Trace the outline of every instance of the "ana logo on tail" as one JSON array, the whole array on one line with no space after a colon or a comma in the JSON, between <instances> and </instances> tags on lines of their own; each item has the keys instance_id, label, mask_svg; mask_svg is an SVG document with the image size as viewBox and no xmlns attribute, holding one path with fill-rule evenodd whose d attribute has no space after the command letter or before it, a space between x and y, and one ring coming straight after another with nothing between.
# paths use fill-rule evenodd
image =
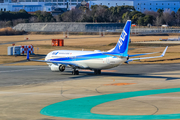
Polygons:
<instances>
[{"instance_id":1,"label":"ana logo on tail","mask_svg":"<svg viewBox=\"0 0 180 120\"><path fill-rule=\"evenodd\" d=\"M126 23L125 27L124 27L122 32L115 47L111 52L116 53L121 53L122 55L122 52L124 56L127 56L129 41L130 32L131 26L131 22L129 19Z\"/></svg>"},{"instance_id":2,"label":"ana logo on tail","mask_svg":"<svg viewBox=\"0 0 180 120\"><path fill-rule=\"evenodd\" d=\"M121 46L122 46L123 42L124 41L126 36L127 36L127 34L123 29L123 31L120 38L118 44L119 42L119 50Z\"/></svg>"}]
</instances>

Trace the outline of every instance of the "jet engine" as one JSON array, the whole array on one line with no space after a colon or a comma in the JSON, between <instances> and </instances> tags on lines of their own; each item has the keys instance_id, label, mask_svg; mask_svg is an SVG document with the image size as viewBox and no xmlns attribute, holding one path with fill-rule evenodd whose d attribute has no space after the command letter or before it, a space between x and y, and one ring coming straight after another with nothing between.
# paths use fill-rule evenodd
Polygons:
<instances>
[{"instance_id":1,"label":"jet engine","mask_svg":"<svg viewBox=\"0 0 180 120\"><path fill-rule=\"evenodd\" d=\"M65 70L65 66L63 65L59 65L51 64L48 66L52 69L50 70L54 72L60 72L58 71L63 72Z\"/></svg>"},{"instance_id":2,"label":"jet engine","mask_svg":"<svg viewBox=\"0 0 180 120\"><path fill-rule=\"evenodd\" d=\"M64 65L60 65L59 67L59 71L62 72L65 70L65 66Z\"/></svg>"}]
</instances>

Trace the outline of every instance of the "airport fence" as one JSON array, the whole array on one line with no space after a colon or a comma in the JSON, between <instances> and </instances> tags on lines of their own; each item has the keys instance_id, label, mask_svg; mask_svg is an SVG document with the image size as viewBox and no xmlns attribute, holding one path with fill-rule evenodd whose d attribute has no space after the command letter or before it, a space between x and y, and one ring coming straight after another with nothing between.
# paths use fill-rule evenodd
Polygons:
<instances>
[{"instance_id":1,"label":"airport fence","mask_svg":"<svg viewBox=\"0 0 180 120\"><path fill-rule=\"evenodd\" d=\"M100 33L104 32L111 33L113 32L118 33L122 32L124 25L123 23L22 23L12 28L18 30L23 30L27 32L88 32L100 32ZM180 33L180 28L172 28L168 27L164 28L165 27L158 27L160 28L154 27L144 28L136 26L131 28L131 33L134 34L146 34L163 33Z\"/></svg>"},{"instance_id":2,"label":"airport fence","mask_svg":"<svg viewBox=\"0 0 180 120\"><path fill-rule=\"evenodd\" d=\"M143 34L147 34L162 33L180 33L180 28L164 28L160 27L162 28L132 28L131 31L132 34L140 34L138 33ZM121 29L120 31L122 31Z\"/></svg>"}]
</instances>

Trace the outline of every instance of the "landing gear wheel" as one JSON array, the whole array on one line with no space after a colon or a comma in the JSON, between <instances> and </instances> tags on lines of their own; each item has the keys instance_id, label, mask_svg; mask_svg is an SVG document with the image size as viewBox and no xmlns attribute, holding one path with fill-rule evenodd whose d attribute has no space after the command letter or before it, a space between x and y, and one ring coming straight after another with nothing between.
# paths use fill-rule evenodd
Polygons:
<instances>
[{"instance_id":1,"label":"landing gear wheel","mask_svg":"<svg viewBox=\"0 0 180 120\"><path fill-rule=\"evenodd\" d=\"M79 71L77 69L76 71L76 75L79 75Z\"/></svg>"},{"instance_id":2,"label":"landing gear wheel","mask_svg":"<svg viewBox=\"0 0 180 120\"><path fill-rule=\"evenodd\" d=\"M73 73L71 74L75 75L79 75L79 71L77 70L75 70L71 72Z\"/></svg>"},{"instance_id":3,"label":"landing gear wheel","mask_svg":"<svg viewBox=\"0 0 180 120\"><path fill-rule=\"evenodd\" d=\"M100 75L101 74L101 70L94 70L94 74L96 75Z\"/></svg>"},{"instance_id":4,"label":"landing gear wheel","mask_svg":"<svg viewBox=\"0 0 180 120\"><path fill-rule=\"evenodd\" d=\"M101 73L101 70L98 70L98 75L102 74Z\"/></svg>"}]
</instances>

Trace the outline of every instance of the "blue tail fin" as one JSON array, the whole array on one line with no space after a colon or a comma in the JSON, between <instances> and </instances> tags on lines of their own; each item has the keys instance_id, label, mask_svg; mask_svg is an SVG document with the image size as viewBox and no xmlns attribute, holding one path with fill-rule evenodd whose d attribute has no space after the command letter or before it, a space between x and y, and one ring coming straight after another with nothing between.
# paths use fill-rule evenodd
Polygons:
<instances>
[{"instance_id":1,"label":"blue tail fin","mask_svg":"<svg viewBox=\"0 0 180 120\"><path fill-rule=\"evenodd\" d=\"M118 41L115 47L111 52L121 54L127 55L128 51L129 40L130 34L131 24L131 20L128 20L126 23L125 27L124 28Z\"/></svg>"}]
</instances>

